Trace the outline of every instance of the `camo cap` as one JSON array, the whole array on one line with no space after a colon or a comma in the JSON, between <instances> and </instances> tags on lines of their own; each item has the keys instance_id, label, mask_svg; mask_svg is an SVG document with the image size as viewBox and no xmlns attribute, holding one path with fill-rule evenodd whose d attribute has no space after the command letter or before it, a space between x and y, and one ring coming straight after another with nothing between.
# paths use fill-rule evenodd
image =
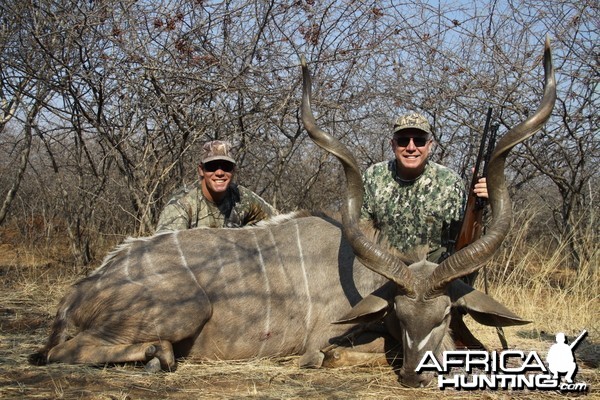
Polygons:
<instances>
[{"instance_id":1,"label":"camo cap","mask_svg":"<svg viewBox=\"0 0 600 400\"><path fill-rule=\"evenodd\" d=\"M202 154L201 163L204 164L211 161L218 160L224 160L236 164L236 162L232 156L231 151L232 146L228 141L215 140L204 144Z\"/></svg>"},{"instance_id":2,"label":"camo cap","mask_svg":"<svg viewBox=\"0 0 600 400\"><path fill-rule=\"evenodd\" d=\"M394 124L393 132L394 134L398 133L403 130L408 129L417 129L427 133L428 137L432 136L432 131L431 126L426 117L421 114L413 112L401 116L397 118Z\"/></svg>"}]
</instances>

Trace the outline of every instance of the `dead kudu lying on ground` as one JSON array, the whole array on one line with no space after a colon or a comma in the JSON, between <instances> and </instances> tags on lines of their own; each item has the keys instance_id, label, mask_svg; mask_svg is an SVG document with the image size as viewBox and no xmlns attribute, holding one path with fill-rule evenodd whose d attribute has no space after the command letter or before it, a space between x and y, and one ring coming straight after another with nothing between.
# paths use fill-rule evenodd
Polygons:
<instances>
[{"instance_id":1,"label":"dead kudu lying on ground","mask_svg":"<svg viewBox=\"0 0 600 400\"><path fill-rule=\"evenodd\" d=\"M527 323L488 296L464 284L459 278L478 270L501 244L509 229L511 214L504 174L505 159L511 148L540 129L550 115L555 99L555 87L549 47L546 43L545 62L545 91L541 106L534 115L508 132L500 141L490 163L488 182L493 219L485 236L438 265L423 261L408 266L398 257L381 248L363 234L357 225L362 199L362 184L359 171L353 157L343 145L317 127L310 108L310 73L303 61L302 120L312 139L320 146L337 157L343 165L348 183L348 197L341 224L323 217L305 217L244 229L193 229L128 240L107 257L102 266L73 286L60 303L47 345L29 359L34 363L58 362L95 364L140 361L172 371L177 355L198 359L234 359L301 354L300 365L320 366L324 356L321 350L339 342L350 351L383 351L380 340L371 341L374 334L363 326L384 327L384 333L403 343L403 364L398 375L402 384L412 386L426 385L432 376L414 374L415 367L428 349L438 354L453 346L449 330L452 306L467 311L478 321L487 325L503 326ZM344 354L339 346L336 355Z\"/></svg>"}]
</instances>

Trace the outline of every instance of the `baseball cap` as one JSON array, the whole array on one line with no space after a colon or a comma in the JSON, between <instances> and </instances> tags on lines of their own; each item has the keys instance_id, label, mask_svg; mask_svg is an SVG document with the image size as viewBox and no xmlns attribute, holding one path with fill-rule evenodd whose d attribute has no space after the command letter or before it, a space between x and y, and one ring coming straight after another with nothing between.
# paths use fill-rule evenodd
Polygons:
<instances>
[{"instance_id":1,"label":"baseball cap","mask_svg":"<svg viewBox=\"0 0 600 400\"><path fill-rule=\"evenodd\" d=\"M428 121L426 117L421 114L413 112L401 116L397 118L394 124L393 131L394 134L398 133L403 130L408 129L417 129L422 131L428 134L428 136L432 136L432 131L431 126Z\"/></svg>"},{"instance_id":2,"label":"baseball cap","mask_svg":"<svg viewBox=\"0 0 600 400\"><path fill-rule=\"evenodd\" d=\"M232 146L229 142L225 141L218 140L214 140L204 144L202 154L201 163L204 164L211 161L218 160L224 160L236 164L236 162L232 156L231 151Z\"/></svg>"}]
</instances>

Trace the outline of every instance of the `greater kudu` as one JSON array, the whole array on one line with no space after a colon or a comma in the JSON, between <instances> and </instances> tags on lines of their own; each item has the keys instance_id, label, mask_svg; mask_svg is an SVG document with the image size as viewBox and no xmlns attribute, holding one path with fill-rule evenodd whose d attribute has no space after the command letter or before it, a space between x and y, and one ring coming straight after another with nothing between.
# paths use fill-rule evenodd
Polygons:
<instances>
[{"instance_id":1,"label":"greater kudu","mask_svg":"<svg viewBox=\"0 0 600 400\"><path fill-rule=\"evenodd\" d=\"M300 364L318 366L323 360L322 350L353 331L353 343L359 343L369 332L353 329L364 320L384 318L391 334L406 341L403 382L415 386L425 381L413 373L417 356L427 350L439 350L443 338L448 344L448 313L452 302L473 312L480 322L495 325L519 324L525 322L488 296L455 282L457 278L475 270L492 255L506 234L510 218L503 172L504 159L511 147L540 128L551 109L553 85L550 54L546 49L546 93L541 111L511 131L499 145L489 182L495 218L486 238L447 260L439 268L424 261L408 267L367 240L356 226L361 199L361 179L353 159L344 147L316 127L310 108L310 78L307 68L303 67L304 85L302 109L303 120L314 141L340 158L346 170L349 185L348 212L344 214L344 236L338 222L322 217L304 217L242 229L196 229L158 234L147 238L129 239L108 256L100 267L74 285L61 300L46 347L29 358L34 363L58 362L95 364L140 361L169 370L175 367L175 358L180 355L200 359L238 359L295 354L302 354ZM359 346L363 351L382 350L378 341ZM343 315L342 323L353 323L350 328L331 323Z\"/></svg>"}]
</instances>

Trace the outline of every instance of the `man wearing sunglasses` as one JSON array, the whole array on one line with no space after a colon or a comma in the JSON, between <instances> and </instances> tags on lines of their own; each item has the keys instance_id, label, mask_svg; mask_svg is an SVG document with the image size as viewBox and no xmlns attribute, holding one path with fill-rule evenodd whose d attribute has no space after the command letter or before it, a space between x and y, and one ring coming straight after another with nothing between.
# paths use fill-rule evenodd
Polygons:
<instances>
[{"instance_id":1,"label":"man wearing sunglasses","mask_svg":"<svg viewBox=\"0 0 600 400\"><path fill-rule=\"evenodd\" d=\"M458 174L446 167L428 160L433 143L431 124L422 114L410 113L400 117L395 121L391 145L395 158L376 164L368 168L363 175L364 187L364 200L361 218L372 222L389 244L405 254L419 248L427 248L429 261L438 262L445 251L450 232L461 218L466 199L464 183ZM476 186L475 191L478 196L487 198L487 189L484 178Z\"/></svg>"},{"instance_id":2,"label":"man wearing sunglasses","mask_svg":"<svg viewBox=\"0 0 600 400\"><path fill-rule=\"evenodd\" d=\"M207 143L203 147L201 162L198 168L200 178L199 182L190 188L186 188L171 199L160 214L156 232L188 229L199 227L219 228L228 227L238 227L255 224L261 220L269 218L277 213L275 209L258 195L248 189L233 182L235 171L236 162L231 153L231 143L224 141L215 140Z\"/></svg>"}]
</instances>

